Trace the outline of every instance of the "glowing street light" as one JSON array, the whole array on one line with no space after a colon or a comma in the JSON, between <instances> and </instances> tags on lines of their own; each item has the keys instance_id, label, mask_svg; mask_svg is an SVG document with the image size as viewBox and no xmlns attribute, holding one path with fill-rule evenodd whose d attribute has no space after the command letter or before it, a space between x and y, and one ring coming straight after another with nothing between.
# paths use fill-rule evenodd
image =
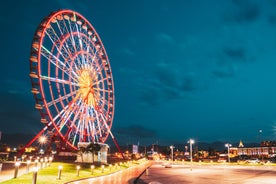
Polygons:
<instances>
[{"instance_id":1,"label":"glowing street light","mask_svg":"<svg viewBox=\"0 0 276 184\"><path fill-rule=\"evenodd\" d=\"M52 155L50 158L49 156L49 166L50 166L53 160L53 159Z\"/></svg>"},{"instance_id":2,"label":"glowing street light","mask_svg":"<svg viewBox=\"0 0 276 184\"><path fill-rule=\"evenodd\" d=\"M16 162L15 165L15 167L14 178L17 178L18 174L18 170L20 165L20 162Z\"/></svg>"},{"instance_id":3,"label":"glowing street light","mask_svg":"<svg viewBox=\"0 0 276 184\"><path fill-rule=\"evenodd\" d=\"M230 148L232 145L228 143L227 144L226 142L225 147L227 147L228 153L228 163L230 163L230 155L229 151L230 153Z\"/></svg>"},{"instance_id":4,"label":"glowing street light","mask_svg":"<svg viewBox=\"0 0 276 184\"><path fill-rule=\"evenodd\" d=\"M191 165L193 160L192 155L192 146L195 142L193 139L189 139L188 143L190 144L190 159Z\"/></svg>"},{"instance_id":5,"label":"glowing street light","mask_svg":"<svg viewBox=\"0 0 276 184\"><path fill-rule=\"evenodd\" d=\"M91 173L93 176L95 166L93 165L91 165Z\"/></svg>"},{"instance_id":6,"label":"glowing street light","mask_svg":"<svg viewBox=\"0 0 276 184\"><path fill-rule=\"evenodd\" d=\"M58 178L60 181L61 177L61 172L63 168L64 167L60 165L59 167L58 165Z\"/></svg>"},{"instance_id":7,"label":"glowing street light","mask_svg":"<svg viewBox=\"0 0 276 184\"><path fill-rule=\"evenodd\" d=\"M170 146L171 152L172 162L173 160L173 149L176 148L172 145Z\"/></svg>"},{"instance_id":8,"label":"glowing street light","mask_svg":"<svg viewBox=\"0 0 276 184\"><path fill-rule=\"evenodd\" d=\"M37 182L37 175L38 169L39 168L35 167L34 166L33 171L32 184L36 184Z\"/></svg>"},{"instance_id":9,"label":"glowing street light","mask_svg":"<svg viewBox=\"0 0 276 184\"><path fill-rule=\"evenodd\" d=\"M29 173L29 169L31 161L32 160L27 160L26 171L26 173Z\"/></svg>"},{"instance_id":10,"label":"glowing street light","mask_svg":"<svg viewBox=\"0 0 276 184\"><path fill-rule=\"evenodd\" d=\"M75 168L77 168L77 176L79 176L80 166L79 165Z\"/></svg>"}]
</instances>

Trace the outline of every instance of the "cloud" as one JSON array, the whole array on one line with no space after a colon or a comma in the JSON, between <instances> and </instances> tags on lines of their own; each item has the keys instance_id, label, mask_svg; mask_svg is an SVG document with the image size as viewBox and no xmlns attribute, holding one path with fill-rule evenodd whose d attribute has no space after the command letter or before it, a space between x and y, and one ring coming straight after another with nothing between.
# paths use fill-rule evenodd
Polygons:
<instances>
[{"instance_id":1,"label":"cloud","mask_svg":"<svg viewBox=\"0 0 276 184\"><path fill-rule=\"evenodd\" d=\"M173 45L175 44L175 42L173 38L173 37L168 34L164 33L158 33L155 38L156 38L157 42L160 43L168 44Z\"/></svg>"},{"instance_id":2,"label":"cloud","mask_svg":"<svg viewBox=\"0 0 276 184\"><path fill-rule=\"evenodd\" d=\"M246 58L245 49L243 48L234 48L226 47L228 48L224 48L224 52L226 56L232 59L239 60L245 60Z\"/></svg>"},{"instance_id":3,"label":"cloud","mask_svg":"<svg viewBox=\"0 0 276 184\"><path fill-rule=\"evenodd\" d=\"M185 93L190 93L195 91L197 87L196 82L193 75L184 74L179 65L170 64L162 62L157 64L151 75L150 80L144 80L137 85L139 85L141 102L144 104L153 105L158 105L165 101L169 100L173 100L180 99L185 97Z\"/></svg>"},{"instance_id":4,"label":"cloud","mask_svg":"<svg viewBox=\"0 0 276 184\"><path fill-rule=\"evenodd\" d=\"M229 68L223 68L217 69L213 71L212 72L213 76L214 76L218 78L230 78L235 76L234 70L233 69L228 67Z\"/></svg>"},{"instance_id":5,"label":"cloud","mask_svg":"<svg viewBox=\"0 0 276 184\"><path fill-rule=\"evenodd\" d=\"M3 87L0 90L0 91L4 91L13 94L21 94L23 95L30 94L31 85L29 81L20 80L12 79L5 79L1 81L0 84Z\"/></svg>"},{"instance_id":6,"label":"cloud","mask_svg":"<svg viewBox=\"0 0 276 184\"><path fill-rule=\"evenodd\" d=\"M232 1L235 6L234 12L229 12L229 15L225 16L225 20L232 21L239 23L251 22L256 21L259 17L261 13L260 9L258 4L254 4L252 1L248 0L232 0Z\"/></svg>"},{"instance_id":7,"label":"cloud","mask_svg":"<svg viewBox=\"0 0 276 184\"><path fill-rule=\"evenodd\" d=\"M182 79L182 83L180 87L180 89L181 89L188 92L191 91L195 90L196 88L194 78L193 80L192 76L187 76Z\"/></svg>"},{"instance_id":8,"label":"cloud","mask_svg":"<svg viewBox=\"0 0 276 184\"><path fill-rule=\"evenodd\" d=\"M123 48L119 51L124 55L131 56L133 56L135 55L135 52L129 48L125 48L127 47Z\"/></svg>"},{"instance_id":9,"label":"cloud","mask_svg":"<svg viewBox=\"0 0 276 184\"><path fill-rule=\"evenodd\" d=\"M162 99L161 94L159 89L153 85L149 85L151 84L147 85L143 85L145 86L139 89L141 89L139 94L140 98L140 103L145 104L153 105L154 106L159 104L161 100Z\"/></svg>"},{"instance_id":10,"label":"cloud","mask_svg":"<svg viewBox=\"0 0 276 184\"><path fill-rule=\"evenodd\" d=\"M124 127L120 127L116 128L115 133L119 134L120 136L124 136L128 137L129 136L135 138L152 138L156 136L157 135L155 130L145 127L139 124L133 124L135 125L131 125Z\"/></svg>"}]
</instances>

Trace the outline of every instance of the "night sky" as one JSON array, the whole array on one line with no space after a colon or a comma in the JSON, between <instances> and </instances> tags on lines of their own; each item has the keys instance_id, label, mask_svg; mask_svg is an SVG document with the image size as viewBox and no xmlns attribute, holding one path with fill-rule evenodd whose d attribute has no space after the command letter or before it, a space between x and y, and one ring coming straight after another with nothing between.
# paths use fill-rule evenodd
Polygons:
<instances>
[{"instance_id":1,"label":"night sky","mask_svg":"<svg viewBox=\"0 0 276 184\"><path fill-rule=\"evenodd\" d=\"M0 130L4 133L13 133L17 132L35 134L42 128L39 112L34 108L35 102L31 91L31 83L29 77L29 55L34 32L42 19L53 11L60 9L71 9L78 12L88 19L100 36L109 57L113 73L115 89L115 117L113 122L112 131L116 138L131 143L154 143L165 144L186 143L189 138L193 138L197 141L212 141L237 142L241 140L245 142L259 142L263 140L275 140L276 136L276 0L124 0L59 0L39 1L35 0L15 1L3 1L0 7L1 42L0 46L1 54L0 81Z\"/></svg>"}]
</instances>

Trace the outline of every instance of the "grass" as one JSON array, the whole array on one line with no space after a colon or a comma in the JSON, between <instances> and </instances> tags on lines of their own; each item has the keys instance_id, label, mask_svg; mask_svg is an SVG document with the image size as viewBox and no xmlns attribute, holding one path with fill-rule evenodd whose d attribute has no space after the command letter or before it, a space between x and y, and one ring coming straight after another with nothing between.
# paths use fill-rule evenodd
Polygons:
<instances>
[{"instance_id":1,"label":"grass","mask_svg":"<svg viewBox=\"0 0 276 184\"><path fill-rule=\"evenodd\" d=\"M114 165L105 166L103 174L102 172L102 168L100 167L95 167L95 169L93 169L93 175L91 169L91 167L90 169L91 164L82 164L80 165L79 176L77 176L77 168L76 170L77 164L75 163L70 163L54 162L49 166L42 169L38 171L37 176L37 184L62 184L71 181L80 179L87 178L95 177L105 175L116 172L120 170L125 169L132 165L136 165L140 163L140 162L136 161L138 162L127 163L123 163L120 165L118 164L117 166L113 164ZM30 173L22 175L19 177L2 182L1 184L28 184L32 183L33 177L33 172L30 172ZM62 178L58 179L58 168L61 164L62 166L61 177Z\"/></svg>"}]
</instances>

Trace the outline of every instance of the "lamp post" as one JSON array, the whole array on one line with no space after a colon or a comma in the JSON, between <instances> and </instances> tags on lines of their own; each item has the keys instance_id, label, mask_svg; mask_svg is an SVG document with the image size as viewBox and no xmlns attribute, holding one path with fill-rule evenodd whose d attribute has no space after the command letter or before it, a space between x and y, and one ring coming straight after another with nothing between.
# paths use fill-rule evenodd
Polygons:
<instances>
[{"instance_id":1,"label":"lamp post","mask_svg":"<svg viewBox=\"0 0 276 184\"><path fill-rule=\"evenodd\" d=\"M91 173L93 176L95 166L93 165L91 165Z\"/></svg>"},{"instance_id":2,"label":"lamp post","mask_svg":"<svg viewBox=\"0 0 276 184\"><path fill-rule=\"evenodd\" d=\"M29 169L31 161L29 160L27 160L27 161L26 165L27 163L26 168L26 173L29 173Z\"/></svg>"},{"instance_id":3,"label":"lamp post","mask_svg":"<svg viewBox=\"0 0 276 184\"><path fill-rule=\"evenodd\" d=\"M190 161L192 165L193 160L192 153L192 145L194 144L194 140L193 139L189 139L188 143L190 144Z\"/></svg>"},{"instance_id":4,"label":"lamp post","mask_svg":"<svg viewBox=\"0 0 276 184\"><path fill-rule=\"evenodd\" d=\"M173 160L173 149L176 148L172 145L170 146L171 152L172 162Z\"/></svg>"},{"instance_id":5,"label":"lamp post","mask_svg":"<svg viewBox=\"0 0 276 184\"><path fill-rule=\"evenodd\" d=\"M15 165L14 178L17 178L18 174L18 170L20 165L20 162L16 162Z\"/></svg>"},{"instance_id":6,"label":"lamp post","mask_svg":"<svg viewBox=\"0 0 276 184\"><path fill-rule=\"evenodd\" d=\"M190 161L191 165L190 168L191 166L190 170L192 171L192 165L193 161L192 152L192 145L193 145L195 141L193 139L189 139L188 143L190 144Z\"/></svg>"},{"instance_id":7,"label":"lamp post","mask_svg":"<svg viewBox=\"0 0 276 184\"><path fill-rule=\"evenodd\" d=\"M32 184L36 184L37 182L37 175L38 169L39 168L35 167L34 166L33 171Z\"/></svg>"},{"instance_id":8,"label":"lamp post","mask_svg":"<svg viewBox=\"0 0 276 184\"><path fill-rule=\"evenodd\" d=\"M77 168L77 176L79 176L80 166L79 165L75 168Z\"/></svg>"},{"instance_id":9,"label":"lamp post","mask_svg":"<svg viewBox=\"0 0 276 184\"><path fill-rule=\"evenodd\" d=\"M53 159L52 155L50 158L49 156L49 166L50 166L53 160Z\"/></svg>"},{"instance_id":10,"label":"lamp post","mask_svg":"<svg viewBox=\"0 0 276 184\"><path fill-rule=\"evenodd\" d=\"M228 143L227 144L226 142L225 147L227 147L228 153L228 163L230 163L230 155L229 151L230 153L230 148L232 145Z\"/></svg>"},{"instance_id":11,"label":"lamp post","mask_svg":"<svg viewBox=\"0 0 276 184\"><path fill-rule=\"evenodd\" d=\"M64 167L60 165L59 167L58 165L58 178L60 181L61 177L61 172L63 168Z\"/></svg>"}]
</instances>

